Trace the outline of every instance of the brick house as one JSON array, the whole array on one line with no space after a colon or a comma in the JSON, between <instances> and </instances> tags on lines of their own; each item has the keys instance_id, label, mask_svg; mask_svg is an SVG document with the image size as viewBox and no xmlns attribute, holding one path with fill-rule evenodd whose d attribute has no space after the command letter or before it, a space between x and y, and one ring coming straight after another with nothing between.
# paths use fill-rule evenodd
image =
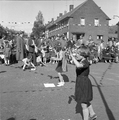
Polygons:
<instances>
[{"instance_id":1,"label":"brick house","mask_svg":"<svg viewBox=\"0 0 119 120\"><path fill-rule=\"evenodd\" d=\"M108 37L111 38L117 39L118 37L118 26L116 25L112 26L109 26Z\"/></svg>"},{"instance_id":2,"label":"brick house","mask_svg":"<svg viewBox=\"0 0 119 120\"><path fill-rule=\"evenodd\" d=\"M83 36L83 40L93 39L96 42L100 41L102 39L106 42L108 39L108 33L109 21L110 19L101 9L93 0L87 0L75 8L73 8L73 5L70 5L69 8L69 12L64 14L64 16L61 12L55 21L52 18L52 21L47 24L46 29L47 36L50 37L57 35L57 34L62 35L62 34L67 36L68 39L70 39L72 38L76 40L80 39L81 36Z\"/></svg>"}]
</instances>

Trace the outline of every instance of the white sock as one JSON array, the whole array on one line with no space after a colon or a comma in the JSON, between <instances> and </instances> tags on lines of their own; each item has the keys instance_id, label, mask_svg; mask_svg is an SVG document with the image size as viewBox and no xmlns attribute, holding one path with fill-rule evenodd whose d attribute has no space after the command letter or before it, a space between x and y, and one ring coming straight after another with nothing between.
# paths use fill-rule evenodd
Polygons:
<instances>
[{"instance_id":1,"label":"white sock","mask_svg":"<svg viewBox=\"0 0 119 120\"><path fill-rule=\"evenodd\" d=\"M93 116L95 113L91 104L88 108L90 116Z\"/></svg>"},{"instance_id":2,"label":"white sock","mask_svg":"<svg viewBox=\"0 0 119 120\"><path fill-rule=\"evenodd\" d=\"M58 73L59 78L61 83L64 83L63 77L62 77L61 73Z\"/></svg>"},{"instance_id":3,"label":"white sock","mask_svg":"<svg viewBox=\"0 0 119 120\"><path fill-rule=\"evenodd\" d=\"M89 120L89 113L88 108L84 108L86 109L83 109L83 116L84 120Z\"/></svg>"},{"instance_id":4,"label":"white sock","mask_svg":"<svg viewBox=\"0 0 119 120\"><path fill-rule=\"evenodd\" d=\"M8 61L8 65L10 63L9 59Z\"/></svg>"}]
</instances>

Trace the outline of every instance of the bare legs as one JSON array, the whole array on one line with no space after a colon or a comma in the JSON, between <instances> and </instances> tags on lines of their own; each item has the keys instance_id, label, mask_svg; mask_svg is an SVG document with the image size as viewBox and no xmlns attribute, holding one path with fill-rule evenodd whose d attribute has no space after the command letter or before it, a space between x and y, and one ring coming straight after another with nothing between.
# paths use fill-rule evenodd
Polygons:
<instances>
[{"instance_id":1,"label":"bare legs","mask_svg":"<svg viewBox=\"0 0 119 120\"><path fill-rule=\"evenodd\" d=\"M59 79L60 81L57 86L63 86L64 85L64 81L62 76L61 73L58 73Z\"/></svg>"},{"instance_id":2,"label":"bare legs","mask_svg":"<svg viewBox=\"0 0 119 120\"><path fill-rule=\"evenodd\" d=\"M7 66L8 64L9 66L10 62L9 58L4 57L4 62Z\"/></svg>"},{"instance_id":3,"label":"bare legs","mask_svg":"<svg viewBox=\"0 0 119 120\"><path fill-rule=\"evenodd\" d=\"M26 66L30 66L31 64L31 67L34 67L30 70L36 70L36 69L35 65L31 62L30 61L28 58L25 58L21 61L23 61L23 70L25 70Z\"/></svg>"}]
</instances>

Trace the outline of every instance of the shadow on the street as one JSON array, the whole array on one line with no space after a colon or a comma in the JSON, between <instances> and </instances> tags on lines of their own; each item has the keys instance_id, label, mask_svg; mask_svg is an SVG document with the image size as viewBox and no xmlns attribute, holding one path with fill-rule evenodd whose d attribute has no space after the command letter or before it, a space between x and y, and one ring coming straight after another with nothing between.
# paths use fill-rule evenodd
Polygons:
<instances>
[{"instance_id":1,"label":"shadow on the street","mask_svg":"<svg viewBox=\"0 0 119 120\"><path fill-rule=\"evenodd\" d=\"M101 89L101 88L100 84L99 86L95 78L90 74L90 75L94 80L96 84L101 97L105 107L107 115L109 119L110 120L116 120L114 117L114 116L107 103Z\"/></svg>"},{"instance_id":2,"label":"shadow on the street","mask_svg":"<svg viewBox=\"0 0 119 120\"><path fill-rule=\"evenodd\" d=\"M67 75L66 74L62 74L64 81L65 82L69 82L69 79Z\"/></svg>"},{"instance_id":3,"label":"shadow on the street","mask_svg":"<svg viewBox=\"0 0 119 120\"><path fill-rule=\"evenodd\" d=\"M72 80L71 83L75 83L77 82Z\"/></svg>"},{"instance_id":4,"label":"shadow on the street","mask_svg":"<svg viewBox=\"0 0 119 120\"><path fill-rule=\"evenodd\" d=\"M69 82L69 78L68 77L66 74L62 74L64 81L65 82ZM58 77L55 77L51 75L46 75L51 79L58 79L60 77L56 76Z\"/></svg>"},{"instance_id":5,"label":"shadow on the street","mask_svg":"<svg viewBox=\"0 0 119 120\"><path fill-rule=\"evenodd\" d=\"M17 120L13 117L9 118L6 120Z\"/></svg>"},{"instance_id":6,"label":"shadow on the street","mask_svg":"<svg viewBox=\"0 0 119 120\"><path fill-rule=\"evenodd\" d=\"M33 118L31 119L29 120L37 120Z\"/></svg>"},{"instance_id":7,"label":"shadow on the street","mask_svg":"<svg viewBox=\"0 0 119 120\"><path fill-rule=\"evenodd\" d=\"M5 73L7 71L0 71L0 73Z\"/></svg>"},{"instance_id":8,"label":"shadow on the street","mask_svg":"<svg viewBox=\"0 0 119 120\"><path fill-rule=\"evenodd\" d=\"M9 118L6 120L17 120L13 117ZM37 120L33 118L31 119L29 120Z\"/></svg>"},{"instance_id":9,"label":"shadow on the street","mask_svg":"<svg viewBox=\"0 0 119 120\"><path fill-rule=\"evenodd\" d=\"M58 79L60 77L54 77L51 75L46 75L51 79Z\"/></svg>"}]
</instances>

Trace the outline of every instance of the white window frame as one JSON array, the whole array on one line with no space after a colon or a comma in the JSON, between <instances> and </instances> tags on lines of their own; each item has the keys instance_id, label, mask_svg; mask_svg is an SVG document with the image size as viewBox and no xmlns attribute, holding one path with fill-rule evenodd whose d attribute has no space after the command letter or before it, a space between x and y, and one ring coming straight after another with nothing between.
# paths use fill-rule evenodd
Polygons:
<instances>
[{"instance_id":1,"label":"white window frame","mask_svg":"<svg viewBox=\"0 0 119 120\"><path fill-rule=\"evenodd\" d=\"M103 40L103 35L97 35L97 40Z\"/></svg>"},{"instance_id":2,"label":"white window frame","mask_svg":"<svg viewBox=\"0 0 119 120\"><path fill-rule=\"evenodd\" d=\"M100 19L96 18L94 20L94 26L99 26L100 24L99 20Z\"/></svg>"},{"instance_id":3,"label":"white window frame","mask_svg":"<svg viewBox=\"0 0 119 120\"><path fill-rule=\"evenodd\" d=\"M85 18L81 18L80 21L81 26L84 26L85 24Z\"/></svg>"}]
</instances>

